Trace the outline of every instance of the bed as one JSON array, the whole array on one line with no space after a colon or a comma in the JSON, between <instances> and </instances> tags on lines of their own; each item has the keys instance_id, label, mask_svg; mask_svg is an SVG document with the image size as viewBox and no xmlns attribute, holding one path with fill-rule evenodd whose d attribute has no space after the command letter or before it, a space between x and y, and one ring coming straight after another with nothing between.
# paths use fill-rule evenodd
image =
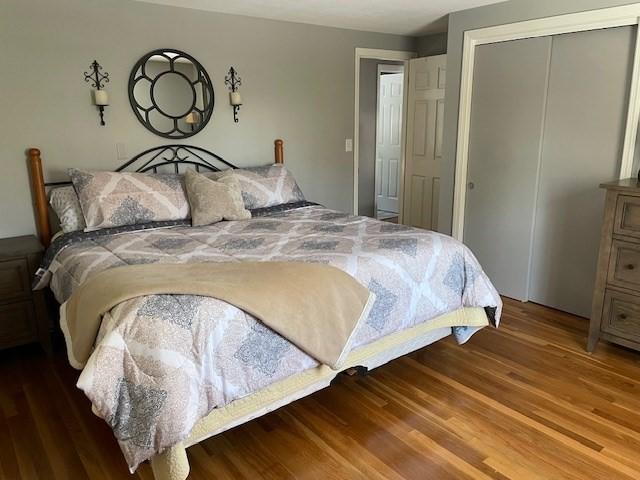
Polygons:
<instances>
[{"instance_id":1,"label":"bed","mask_svg":"<svg viewBox=\"0 0 640 480\"><path fill-rule=\"evenodd\" d=\"M46 189L67 186L68 182L45 183L40 152L31 148L29 160L37 223L41 240L48 248L37 279L37 288L50 287L61 307L91 278L112 268L146 264L173 264L211 262L289 262L327 264L344 271L373 293L373 302L365 320L355 329L349 351L337 369L317 360L239 308L215 298L190 295L148 295L122 302L104 315L88 362L78 362L68 348L71 365L82 370L77 384L92 402L92 411L111 426L132 472L141 461L150 461L156 480L184 480L190 472L185 448L328 386L341 371L366 371L453 334L461 344L486 325L498 326L502 306L499 296L469 250L450 236L345 214L302 199L252 210L252 218L194 227L187 221L142 224L62 234L53 240ZM177 175L184 167L215 172L236 167L219 156L193 145L167 145L146 150L120 167L116 171L162 172L169 168ZM275 140L275 166L284 164L283 141ZM70 334L64 331L69 348Z\"/></svg>"}]
</instances>

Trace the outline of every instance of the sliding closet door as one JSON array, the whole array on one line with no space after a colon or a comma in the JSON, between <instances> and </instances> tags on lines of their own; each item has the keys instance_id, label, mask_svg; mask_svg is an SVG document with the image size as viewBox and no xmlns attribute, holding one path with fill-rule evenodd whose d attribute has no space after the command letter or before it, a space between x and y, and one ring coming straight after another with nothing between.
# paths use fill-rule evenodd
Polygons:
<instances>
[{"instance_id":1,"label":"sliding closet door","mask_svg":"<svg viewBox=\"0 0 640 480\"><path fill-rule=\"evenodd\" d=\"M522 40L479 46L476 51L470 133L468 179L465 212L464 243L470 247L501 294L518 299L526 300L537 175L544 113L551 39L547 37Z\"/></svg>"},{"instance_id":2,"label":"sliding closet door","mask_svg":"<svg viewBox=\"0 0 640 480\"><path fill-rule=\"evenodd\" d=\"M529 296L532 301L587 317L590 313L605 193L598 188L599 183L617 178L622 147L635 36L635 27L621 27L555 36L553 38L552 53L535 222Z\"/></svg>"}]
</instances>

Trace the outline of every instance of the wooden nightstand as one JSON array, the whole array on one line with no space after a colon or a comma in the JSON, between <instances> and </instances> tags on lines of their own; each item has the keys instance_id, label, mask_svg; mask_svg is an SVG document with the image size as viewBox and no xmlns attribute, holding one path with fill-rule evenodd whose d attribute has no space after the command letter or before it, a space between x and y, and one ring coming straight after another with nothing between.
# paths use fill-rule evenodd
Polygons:
<instances>
[{"instance_id":1,"label":"wooden nightstand","mask_svg":"<svg viewBox=\"0 0 640 480\"><path fill-rule=\"evenodd\" d=\"M12 238L0 239L0 349L36 342L40 343L45 352L51 354L51 327L48 315L43 291L32 291L31 286L35 273L40 263L43 251L43 247L35 236L22 236Z\"/></svg>"}]
</instances>

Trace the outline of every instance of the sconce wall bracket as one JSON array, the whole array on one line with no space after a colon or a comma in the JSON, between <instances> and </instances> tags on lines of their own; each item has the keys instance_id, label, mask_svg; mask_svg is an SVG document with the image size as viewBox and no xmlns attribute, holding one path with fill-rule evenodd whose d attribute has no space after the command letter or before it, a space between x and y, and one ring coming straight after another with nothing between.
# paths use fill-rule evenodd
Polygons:
<instances>
[{"instance_id":1,"label":"sconce wall bracket","mask_svg":"<svg viewBox=\"0 0 640 480\"><path fill-rule=\"evenodd\" d=\"M98 91L104 89L104 85L110 81L108 72L104 71L102 66L95 59L90 66L90 72L84 72L85 83L87 82ZM101 104L97 105L99 111L100 119L100 125L105 126L104 115L104 109L105 105Z\"/></svg>"},{"instance_id":2,"label":"sconce wall bracket","mask_svg":"<svg viewBox=\"0 0 640 480\"><path fill-rule=\"evenodd\" d=\"M225 84L228 85L230 91L233 93L237 92L238 87L242 84L241 78L239 76L233 66L229 70L228 74L225 78ZM237 103L232 103L234 120L234 123L239 123L238 114L241 104Z\"/></svg>"},{"instance_id":3,"label":"sconce wall bracket","mask_svg":"<svg viewBox=\"0 0 640 480\"><path fill-rule=\"evenodd\" d=\"M240 105L233 105L233 109L234 123L239 123L238 114L240 107Z\"/></svg>"}]
</instances>

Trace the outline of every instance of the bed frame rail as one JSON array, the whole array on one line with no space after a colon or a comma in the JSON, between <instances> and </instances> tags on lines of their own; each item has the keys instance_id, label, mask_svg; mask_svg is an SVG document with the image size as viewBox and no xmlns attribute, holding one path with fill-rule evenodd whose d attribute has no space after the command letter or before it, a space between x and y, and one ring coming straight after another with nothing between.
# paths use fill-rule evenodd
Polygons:
<instances>
[{"instance_id":1,"label":"bed frame rail","mask_svg":"<svg viewBox=\"0 0 640 480\"><path fill-rule=\"evenodd\" d=\"M159 168L173 167L174 172L178 173L181 166L193 167L198 171L202 170L217 171L227 168L238 168L217 154L196 146L177 144L173 145L164 145L145 150L117 168L115 171L157 172ZM45 182L44 178L41 151L37 148L31 148L27 151L31 187L37 230L40 241L45 248L49 246L52 236L52 230L50 221L48 200L46 191L48 187L70 185L71 181L53 182ZM274 160L276 164L284 164L284 149L283 140L277 138L274 143Z\"/></svg>"}]
</instances>

